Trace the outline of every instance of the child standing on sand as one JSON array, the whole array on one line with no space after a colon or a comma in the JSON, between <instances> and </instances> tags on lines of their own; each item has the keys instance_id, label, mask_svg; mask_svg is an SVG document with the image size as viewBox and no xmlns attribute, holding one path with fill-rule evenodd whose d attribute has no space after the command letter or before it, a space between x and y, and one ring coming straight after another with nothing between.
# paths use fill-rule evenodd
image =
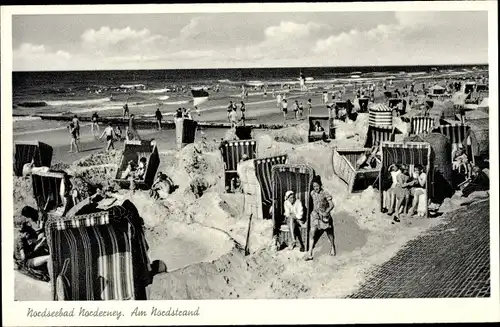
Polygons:
<instances>
[{"instance_id":1,"label":"child standing on sand","mask_svg":"<svg viewBox=\"0 0 500 327\"><path fill-rule=\"evenodd\" d=\"M283 99L282 104L282 108L284 120L285 121L287 120L288 104L286 99Z\"/></svg>"},{"instance_id":2,"label":"child standing on sand","mask_svg":"<svg viewBox=\"0 0 500 327\"><path fill-rule=\"evenodd\" d=\"M102 139L103 136L106 136L107 144L106 151L109 151L112 147L114 150L114 142L116 137L115 132L111 123L111 121L98 139Z\"/></svg>"},{"instance_id":3,"label":"child standing on sand","mask_svg":"<svg viewBox=\"0 0 500 327\"><path fill-rule=\"evenodd\" d=\"M308 99L307 103L309 115L312 115L312 100L310 99Z\"/></svg>"}]
</instances>

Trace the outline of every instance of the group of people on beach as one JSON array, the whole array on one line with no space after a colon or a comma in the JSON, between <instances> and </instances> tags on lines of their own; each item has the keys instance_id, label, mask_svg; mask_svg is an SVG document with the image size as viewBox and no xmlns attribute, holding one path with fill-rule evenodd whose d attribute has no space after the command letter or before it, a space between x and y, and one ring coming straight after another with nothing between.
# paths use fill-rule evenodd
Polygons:
<instances>
[{"instance_id":1,"label":"group of people on beach","mask_svg":"<svg viewBox=\"0 0 500 327\"><path fill-rule=\"evenodd\" d=\"M242 101L241 100L239 110L240 110L240 114L239 118L237 112L238 108L236 104L232 101L230 101L228 106L227 109L227 118L230 124L231 128L232 128L239 125L245 126L246 116L246 106L244 102Z\"/></svg>"}]
</instances>

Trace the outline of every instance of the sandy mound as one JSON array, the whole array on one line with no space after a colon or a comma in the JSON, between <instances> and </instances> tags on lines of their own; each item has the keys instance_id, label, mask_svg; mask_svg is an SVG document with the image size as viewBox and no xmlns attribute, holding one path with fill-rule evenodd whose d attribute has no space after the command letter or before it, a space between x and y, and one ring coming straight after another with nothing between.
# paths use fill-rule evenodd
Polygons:
<instances>
[{"instance_id":1,"label":"sandy mound","mask_svg":"<svg viewBox=\"0 0 500 327\"><path fill-rule=\"evenodd\" d=\"M74 162L72 166L84 167L95 166L99 165L112 164L118 166L120 163L122 152L121 150L112 150L110 151L102 151L94 153L86 157L80 159Z\"/></svg>"},{"instance_id":2,"label":"sandy mound","mask_svg":"<svg viewBox=\"0 0 500 327\"><path fill-rule=\"evenodd\" d=\"M308 142L308 138L309 124L308 122L303 122L298 125L284 128L278 130L274 130L270 132L271 138L276 141L281 142L285 142L293 144L300 144Z\"/></svg>"}]
</instances>

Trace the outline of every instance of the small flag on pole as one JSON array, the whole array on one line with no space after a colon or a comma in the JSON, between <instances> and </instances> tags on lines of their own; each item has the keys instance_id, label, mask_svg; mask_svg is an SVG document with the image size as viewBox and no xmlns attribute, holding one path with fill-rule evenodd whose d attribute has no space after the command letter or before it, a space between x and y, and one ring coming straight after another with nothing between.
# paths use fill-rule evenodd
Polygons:
<instances>
[{"instance_id":1,"label":"small flag on pole","mask_svg":"<svg viewBox=\"0 0 500 327\"><path fill-rule=\"evenodd\" d=\"M193 105L196 106L208 101L209 93L203 89L192 89L191 92L192 92L193 100Z\"/></svg>"}]
</instances>

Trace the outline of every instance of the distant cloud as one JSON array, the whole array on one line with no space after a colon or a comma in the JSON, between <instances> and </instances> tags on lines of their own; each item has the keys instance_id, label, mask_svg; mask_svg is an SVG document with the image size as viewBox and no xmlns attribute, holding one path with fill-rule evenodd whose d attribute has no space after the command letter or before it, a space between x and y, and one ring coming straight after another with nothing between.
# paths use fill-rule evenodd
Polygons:
<instances>
[{"instance_id":1,"label":"distant cloud","mask_svg":"<svg viewBox=\"0 0 500 327\"><path fill-rule=\"evenodd\" d=\"M18 69L18 67L32 66L39 67L51 67L54 69L58 67L64 67L68 61L72 56L70 53L62 50L53 51L42 44L23 43L18 48L13 51L14 65L14 70Z\"/></svg>"},{"instance_id":2,"label":"distant cloud","mask_svg":"<svg viewBox=\"0 0 500 327\"><path fill-rule=\"evenodd\" d=\"M314 22L310 22L305 24L301 24L290 21L281 21L279 25L275 26L271 26L265 29L264 33L267 39L273 41L288 42L292 42L293 40L311 36L314 33L320 30L323 26Z\"/></svg>"}]
</instances>

